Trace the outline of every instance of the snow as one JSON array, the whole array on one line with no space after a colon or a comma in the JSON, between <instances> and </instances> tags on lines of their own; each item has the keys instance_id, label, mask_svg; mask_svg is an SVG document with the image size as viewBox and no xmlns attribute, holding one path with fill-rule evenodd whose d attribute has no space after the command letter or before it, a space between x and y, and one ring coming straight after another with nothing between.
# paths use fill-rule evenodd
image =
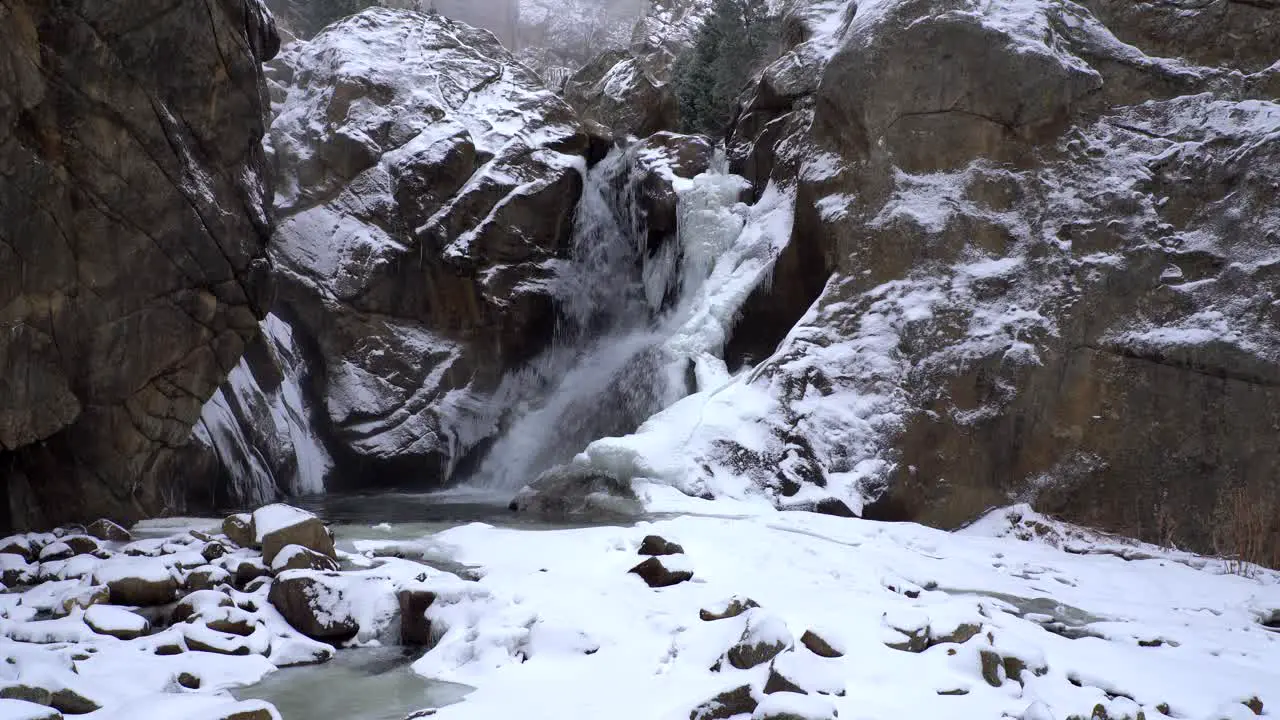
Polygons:
<instances>
[{"instance_id":1,"label":"snow","mask_svg":"<svg viewBox=\"0 0 1280 720\"><path fill-rule=\"evenodd\" d=\"M266 536L285 529L308 522L314 522L318 520L314 514L287 504L277 503L258 508L252 513L253 525L258 543L262 543Z\"/></svg>"},{"instance_id":2,"label":"snow","mask_svg":"<svg viewBox=\"0 0 1280 720\"><path fill-rule=\"evenodd\" d=\"M1266 571L1251 579L1225 573L1221 563L1192 568L1157 548L1143 546L1150 558L1127 560L1110 553L1070 554L1045 543L998 535L1016 509L994 515L963 534L798 513L776 513L743 518L683 517L625 528L530 532L472 524L436 536L456 549L457 559L484 568L480 582L444 588L428 616L444 628L440 643L414 666L423 675L473 685L478 689L462 702L438 711L443 720L504 716L516 708L529 719L564 717L565 707L551 698L574 697L572 716L674 720L725 689L748 683L759 693L769 669L711 671L714 661L738 639L749 617L771 617L769 637L789 639L810 628L842 641L842 658L819 658L798 645L774 663L816 696L762 695L762 714L788 708L807 717L908 717L1021 717L1028 706L1059 720L1089 713L1100 703L1115 717L1133 716L1139 707L1151 718L1163 702L1179 717L1213 717L1256 695L1264 700L1280 685L1280 640L1258 624L1256 606L1280 607L1280 576ZM641 536L655 533L683 544L698 579L656 592L626 576ZM931 637L947 636L962 622L980 622L983 630L961 644L943 642L920 653L890 649L881 638L886 617L896 625L930 628ZM1041 617L1018 606L1047 607L1061 616L1082 609L1088 634L1075 640L1049 630ZM1025 662L1021 683L1010 678L994 688L981 676L983 650ZM715 607L734 594L752 598L763 606L744 617L708 622L698 620L698 608ZM1166 638L1161 647L1139 646L1139 641ZM966 695L940 695L962 688Z\"/></svg>"},{"instance_id":3,"label":"snow","mask_svg":"<svg viewBox=\"0 0 1280 720\"><path fill-rule=\"evenodd\" d=\"M0 720L49 720L60 716L50 708L21 700L11 699L0 699Z\"/></svg>"},{"instance_id":4,"label":"snow","mask_svg":"<svg viewBox=\"0 0 1280 720\"><path fill-rule=\"evenodd\" d=\"M84 614L85 621L97 629L104 632L120 632L143 633L149 626L147 621L140 616L122 607L103 605L93 605L86 610Z\"/></svg>"}]
</instances>

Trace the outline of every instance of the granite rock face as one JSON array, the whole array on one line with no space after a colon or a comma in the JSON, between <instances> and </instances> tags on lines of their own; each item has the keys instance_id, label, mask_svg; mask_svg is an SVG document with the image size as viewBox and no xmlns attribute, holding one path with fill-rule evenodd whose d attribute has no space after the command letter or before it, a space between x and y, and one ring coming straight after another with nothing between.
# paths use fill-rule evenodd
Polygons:
<instances>
[{"instance_id":1,"label":"granite rock face","mask_svg":"<svg viewBox=\"0 0 1280 720\"><path fill-rule=\"evenodd\" d=\"M1069 519L1150 539L1221 551L1234 542L1221 531L1247 505L1275 510L1280 485L1274 436L1280 428L1280 334L1275 271L1280 266L1279 141L1280 8L1266 3L1022 3L1013 8L903 0L863 13L851 2L833 16L828 4L799 2L788 21L796 45L765 70L741 108L729 146L733 165L762 188L769 180L797 188L796 232L770 289L758 292L740 326L781 325L776 308L789 304L804 317L755 375L755 385L778 402L776 443L762 457L787 457L805 472L770 482L780 497L817 484L865 505L866 516L957 526L992 506L1025 499Z\"/></svg>"},{"instance_id":2,"label":"granite rock face","mask_svg":"<svg viewBox=\"0 0 1280 720\"><path fill-rule=\"evenodd\" d=\"M182 507L186 491L181 466L186 442L203 405L239 358L269 300L270 175L261 142L266 128L265 90L260 65L279 49L273 20L257 0L182 3L14 2L0 6L0 368L0 472L7 489L7 522L21 528L108 516L125 521Z\"/></svg>"},{"instance_id":3,"label":"granite rock face","mask_svg":"<svg viewBox=\"0 0 1280 720\"><path fill-rule=\"evenodd\" d=\"M403 470L428 483L446 480L459 460L493 429L482 399L507 372L540 351L550 339L554 316L551 288L557 265L567 253L573 216L581 189L588 140L573 112L487 33L439 15L375 8L331 26L311 41L298 44L276 69L285 93L271 131L280 185L274 255L278 267L280 308L286 309L301 346L314 349L312 399L341 475L355 482L373 482Z\"/></svg>"}]
</instances>

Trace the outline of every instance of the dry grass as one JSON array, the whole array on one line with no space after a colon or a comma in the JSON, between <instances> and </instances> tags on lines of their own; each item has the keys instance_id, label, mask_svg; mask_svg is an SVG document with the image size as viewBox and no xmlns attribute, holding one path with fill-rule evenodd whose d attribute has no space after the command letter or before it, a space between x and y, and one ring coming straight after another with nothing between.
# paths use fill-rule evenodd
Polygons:
<instances>
[{"instance_id":1,"label":"dry grass","mask_svg":"<svg viewBox=\"0 0 1280 720\"><path fill-rule=\"evenodd\" d=\"M1280 503L1275 488L1251 484L1228 489L1220 495L1213 519L1213 549L1227 564L1230 572L1244 576L1253 576L1259 567L1280 568Z\"/></svg>"}]
</instances>

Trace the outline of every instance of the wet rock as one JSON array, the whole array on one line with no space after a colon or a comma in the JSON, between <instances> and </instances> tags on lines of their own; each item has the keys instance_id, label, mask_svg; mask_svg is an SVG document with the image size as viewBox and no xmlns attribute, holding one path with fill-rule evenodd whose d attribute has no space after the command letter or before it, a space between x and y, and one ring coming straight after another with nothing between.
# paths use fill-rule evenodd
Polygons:
<instances>
[{"instance_id":1,"label":"wet rock","mask_svg":"<svg viewBox=\"0 0 1280 720\"><path fill-rule=\"evenodd\" d=\"M342 591L339 584L332 582L333 576L317 574L306 571L287 571L276 578L268 595L269 601L295 629L313 639L334 643L339 643L355 637L360 628L356 620L340 610L342 606Z\"/></svg>"},{"instance_id":2,"label":"wet rock","mask_svg":"<svg viewBox=\"0 0 1280 720\"><path fill-rule=\"evenodd\" d=\"M257 540L261 545L264 563L272 567L277 556L286 546L295 545L332 559L336 558L332 534L320 519L313 514L287 505L275 504L258 509L253 514L253 525Z\"/></svg>"},{"instance_id":3,"label":"wet rock","mask_svg":"<svg viewBox=\"0 0 1280 720\"><path fill-rule=\"evenodd\" d=\"M675 556L668 556L668 559L664 560L657 557L652 557L635 566L627 572L638 575L648 585L653 588L669 587L689 580L694 576L692 571L676 564Z\"/></svg>"},{"instance_id":4,"label":"wet rock","mask_svg":"<svg viewBox=\"0 0 1280 720\"><path fill-rule=\"evenodd\" d=\"M426 612L436 599L436 594L430 591L406 589L397 593L400 609L400 636L402 644L408 646L429 646L432 641L432 623L426 616Z\"/></svg>"},{"instance_id":5,"label":"wet rock","mask_svg":"<svg viewBox=\"0 0 1280 720\"><path fill-rule=\"evenodd\" d=\"M754 712L758 704L749 685L744 685L719 694L695 708L690 714L690 720L726 720L735 716Z\"/></svg>"},{"instance_id":6,"label":"wet rock","mask_svg":"<svg viewBox=\"0 0 1280 720\"><path fill-rule=\"evenodd\" d=\"M684 550L679 544L669 541L657 535L648 535L643 540L637 552L638 555L657 556L683 554Z\"/></svg>"},{"instance_id":7,"label":"wet rock","mask_svg":"<svg viewBox=\"0 0 1280 720\"><path fill-rule=\"evenodd\" d=\"M760 607L758 603L749 598L734 596L719 605L699 610L699 618L704 621L711 621L722 620L736 617L751 609Z\"/></svg>"},{"instance_id":8,"label":"wet rock","mask_svg":"<svg viewBox=\"0 0 1280 720\"><path fill-rule=\"evenodd\" d=\"M123 527L108 519L98 519L86 527L88 534L102 541L115 542L130 542L133 538L130 532Z\"/></svg>"}]
</instances>

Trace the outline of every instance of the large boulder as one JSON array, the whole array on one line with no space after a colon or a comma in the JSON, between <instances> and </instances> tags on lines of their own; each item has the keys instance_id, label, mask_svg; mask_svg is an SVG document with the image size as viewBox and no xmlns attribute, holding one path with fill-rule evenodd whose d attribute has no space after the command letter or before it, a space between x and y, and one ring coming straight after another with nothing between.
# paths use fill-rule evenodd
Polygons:
<instances>
[{"instance_id":1,"label":"large boulder","mask_svg":"<svg viewBox=\"0 0 1280 720\"><path fill-rule=\"evenodd\" d=\"M779 506L957 527L989 508L1020 497L1072 520L1202 550L1226 552L1249 545L1232 528L1262 525L1280 548L1274 521L1280 490L1280 449L1267 439L1280 430L1280 342L1275 287L1280 216L1273 189L1280 185L1280 105L1276 105L1280 7L1091 2L1080 5L1046 0L1018 5L895 0L867 8L813 1L793 2L783 35L792 46L746 92L727 145L731 167L752 180L756 200L790 198L791 241L773 263L772 283L755 289L726 348L726 364L764 361L732 382L685 401L647 424L645 436L587 449L593 465L620 478L659 478L695 495L764 494ZM663 432L691 417L706 418L684 432ZM1235 37L1233 43L1197 42L1208 33Z\"/></svg>"},{"instance_id":2,"label":"large boulder","mask_svg":"<svg viewBox=\"0 0 1280 720\"><path fill-rule=\"evenodd\" d=\"M268 258L270 177L262 147L266 106L260 63L276 54L278 42L272 19L257 0L230 0L216 4L43 2L14 1L0 8L0 343L0 478L8 493L6 522L25 527L110 516L125 521L181 507L185 499L183 449L202 406L238 359L270 297Z\"/></svg>"},{"instance_id":3,"label":"large boulder","mask_svg":"<svg viewBox=\"0 0 1280 720\"><path fill-rule=\"evenodd\" d=\"M279 299L301 344L314 350L311 403L322 410L320 422L346 478L358 483L404 469L429 482L447 479L460 458L491 430L492 419L472 417L478 397L495 388L504 373L539 352L548 341L554 317L550 286L557 260L567 252L572 215L581 190L587 139L571 109L542 86L539 79L512 59L491 34L434 14L374 8L331 26L284 58L286 93L271 131L281 188L276 198L280 223L273 248L281 279Z\"/></svg>"}]
</instances>

